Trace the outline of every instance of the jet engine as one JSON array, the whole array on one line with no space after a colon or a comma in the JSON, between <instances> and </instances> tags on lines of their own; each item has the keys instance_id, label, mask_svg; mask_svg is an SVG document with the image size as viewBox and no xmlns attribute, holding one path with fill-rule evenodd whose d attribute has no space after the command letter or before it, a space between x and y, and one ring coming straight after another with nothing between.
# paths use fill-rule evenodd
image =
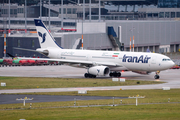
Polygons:
<instances>
[{"instance_id":1,"label":"jet engine","mask_svg":"<svg viewBox=\"0 0 180 120\"><path fill-rule=\"evenodd\" d=\"M88 73L94 75L103 76L108 75L110 71L109 67L105 66L93 66L95 67L91 67L88 69Z\"/></svg>"}]
</instances>

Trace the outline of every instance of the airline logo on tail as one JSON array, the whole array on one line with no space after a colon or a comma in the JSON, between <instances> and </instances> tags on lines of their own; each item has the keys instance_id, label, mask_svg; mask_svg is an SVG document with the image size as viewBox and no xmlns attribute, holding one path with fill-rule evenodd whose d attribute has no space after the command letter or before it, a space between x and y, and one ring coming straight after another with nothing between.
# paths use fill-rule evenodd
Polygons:
<instances>
[{"instance_id":1,"label":"airline logo on tail","mask_svg":"<svg viewBox=\"0 0 180 120\"><path fill-rule=\"evenodd\" d=\"M44 43L46 39L46 33L43 33L43 34L40 32L38 32L38 35L42 38L42 42L40 43Z\"/></svg>"}]
</instances>

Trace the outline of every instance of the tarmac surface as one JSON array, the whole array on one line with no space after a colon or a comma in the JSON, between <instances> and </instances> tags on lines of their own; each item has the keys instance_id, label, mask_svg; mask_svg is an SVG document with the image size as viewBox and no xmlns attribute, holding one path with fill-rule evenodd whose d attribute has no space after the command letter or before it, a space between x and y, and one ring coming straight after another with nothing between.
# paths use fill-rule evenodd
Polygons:
<instances>
[{"instance_id":1,"label":"tarmac surface","mask_svg":"<svg viewBox=\"0 0 180 120\"><path fill-rule=\"evenodd\" d=\"M116 90L123 89L121 90L134 89L162 89L162 87L179 88L180 88L180 69L167 69L169 70L161 71L160 74L160 79L157 80L160 81L167 82L162 84L144 85L138 85L122 86L118 86L98 87L85 87L65 88L50 88L40 89L42 88L34 89L22 89L4 90L0 90L0 94L3 93L20 93L39 92L57 92L76 91L85 90L89 91L100 90ZM80 68L76 68L68 66L63 65L59 66L32 66L12 67L1 67L0 70L0 76L7 76L26 77L50 77L69 78L84 78L84 74L86 71L86 69ZM131 80L142 80L155 81L154 77L155 73L151 73L150 75L143 75L131 72L123 72L121 77ZM100 77L98 78L105 79L111 79L111 78L107 76L108 77Z\"/></svg>"},{"instance_id":2,"label":"tarmac surface","mask_svg":"<svg viewBox=\"0 0 180 120\"><path fill-rule=\"evenodd\" d=\"M0 104L10 104L19 103L23 103L23 100L18 101L18 100L15 99L19 98L18 99L22 98L23 99L26 97L31 99L32 98L34 99L32 100L26 100L26 103L30 103L43 102L50 102L65 101L74 101L76 98L76 101L83 100L93 100L108 99L112 99L114 98L113 97L109 97L93 96L62 96L58 95L60 96L56 95L53 96L49 95L0 95ZM120 99L124 99L128 97L116 97L113 99Z\"/></svg>"}]
</instances>

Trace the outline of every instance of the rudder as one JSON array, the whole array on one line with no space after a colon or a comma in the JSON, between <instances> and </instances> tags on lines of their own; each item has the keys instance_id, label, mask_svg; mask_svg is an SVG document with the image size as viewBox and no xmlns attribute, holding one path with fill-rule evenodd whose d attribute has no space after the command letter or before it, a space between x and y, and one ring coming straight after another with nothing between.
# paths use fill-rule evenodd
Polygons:
<instances>
[{"instance_id":1,"label":"rudder","mask_svg":"<svg viewBox=\"0 0 180 120\"><path fill-rule=\"evenodd\" d=\"M36 28L39 41L39 43L42 49L43 48L51 47L56 48L63 48L59 46L56 41L47 28L44 24L40 19L34 19L35 24Z\"/></svg>"}]
</instances>

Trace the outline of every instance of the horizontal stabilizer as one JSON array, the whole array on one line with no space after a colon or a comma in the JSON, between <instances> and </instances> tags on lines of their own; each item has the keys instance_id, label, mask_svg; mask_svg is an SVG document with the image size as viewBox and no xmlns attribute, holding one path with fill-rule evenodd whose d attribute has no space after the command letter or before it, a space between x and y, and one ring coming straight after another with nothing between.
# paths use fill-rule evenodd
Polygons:
<instances>
[{"instance_id":1,"label":"horizontal stabilizer","mask_svg":"<svg viewBox=\"0 0 180 120\"><path fill-rule=\"evenodd\" d=\"M13 47L13 49L23 50L26 51L37 52L36 50L29 49L21 48Z\"/></svg>"}]
</instances>

